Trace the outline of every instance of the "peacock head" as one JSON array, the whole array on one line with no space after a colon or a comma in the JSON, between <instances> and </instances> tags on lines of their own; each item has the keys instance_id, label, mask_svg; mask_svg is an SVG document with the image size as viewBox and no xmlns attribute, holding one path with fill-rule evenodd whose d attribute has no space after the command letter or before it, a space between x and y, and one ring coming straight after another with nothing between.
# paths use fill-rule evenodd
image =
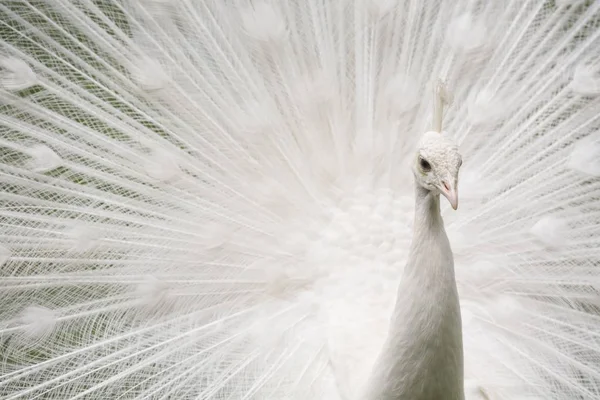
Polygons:
<instances>
[{"instance_id":1,"label":"peacock head","mask_svg":"<svg viewBox=\"0 0 600 400\"><path fill-rule=\"evenodd\" d=\"M434 131L429 131L424 134L419 144L413 168L413 170L417 183L422 187L435 193L440 193L447 198L454 211L458 206L458 194L457 187L459 170L462 164L462 158L458 150L458 146L446 136Z\"/></svg>"}]
</instances>

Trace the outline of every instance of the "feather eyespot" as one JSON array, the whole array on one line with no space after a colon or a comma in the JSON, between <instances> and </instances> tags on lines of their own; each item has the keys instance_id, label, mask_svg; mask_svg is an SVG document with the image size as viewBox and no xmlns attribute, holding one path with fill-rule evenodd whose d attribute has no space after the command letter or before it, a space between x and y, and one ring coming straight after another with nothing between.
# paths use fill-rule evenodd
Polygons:
<instances>
[{"instance_id":1,"label":"feather eyespot","mask_svg":"<svg viewBox=\"0 0 600 400\"><path fill-rule=\"evenodd\" d=\"M422 170L426 172L428 172L431 170L431 166L429 162L423 158L421 157L419 157L419 164Z\"/></svg>"}]
</instances>

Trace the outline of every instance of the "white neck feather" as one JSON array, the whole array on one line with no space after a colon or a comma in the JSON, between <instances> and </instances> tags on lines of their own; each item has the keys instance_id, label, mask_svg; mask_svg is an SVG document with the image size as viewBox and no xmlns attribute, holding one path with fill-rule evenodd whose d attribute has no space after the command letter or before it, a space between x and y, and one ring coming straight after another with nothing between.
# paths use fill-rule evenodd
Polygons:
<instances>
[{"instance_id":1,"label":"white neck feather","mask_svg":"<svg viewBox=\"0 0 600 400\"><path fill-rule=\"evenodd\" d=\"M464 400L462 331L460 311L454 273L453 257L440 212L439 196L416 184L416 204L412 243L408 260L398 292L397 301L387 338L369 380L366 393L361 399L382 400L431 400L435 399Z\"/></svg>"}]
</instances>

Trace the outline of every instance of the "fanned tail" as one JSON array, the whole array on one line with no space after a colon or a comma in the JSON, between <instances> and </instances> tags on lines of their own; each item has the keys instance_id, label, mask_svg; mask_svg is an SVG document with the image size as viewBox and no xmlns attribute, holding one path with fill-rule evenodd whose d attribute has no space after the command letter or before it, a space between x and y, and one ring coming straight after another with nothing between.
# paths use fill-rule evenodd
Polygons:
<instances>
[{"instance_id":1,"label":"fanned tail","mask_svg":"<svg viewBox=\"0 0 600 400\"><path fill-rule=\"evenodd\" d=\"M591 1L495 2L439 1L166 1L20 0L0 3L0 395L7 399L170 399L351 399L367 376L385 336L410 239L413 206L409 165L417 137L431 127L431 78L440 76L452 91L453 101L444 116L444 131L459 142L465 162L460 178L461 210L444 216L454 251L463 318L468 399L590 399L600 396L598 285L600 258L600 136L600 3Z\"/></svg>"}]
</instances>

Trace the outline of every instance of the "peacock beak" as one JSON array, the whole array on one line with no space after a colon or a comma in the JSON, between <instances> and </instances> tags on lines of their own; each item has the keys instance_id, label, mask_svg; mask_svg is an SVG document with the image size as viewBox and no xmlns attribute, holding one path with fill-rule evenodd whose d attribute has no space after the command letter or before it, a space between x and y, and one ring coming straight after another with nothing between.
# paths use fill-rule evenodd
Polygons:
<instances>
[{"instance_id":1,"label":"peacock beak","mask_svg":"<svg viewBox=\"0 0 600 400\"><path fill-rule=\"evenodd\" d=\"M441 183L440 191L448 200L451 206L456 211L458 207L458 201L457 184L450 184L447 180L443 180Z\"/></svg>"}]
</instances>

